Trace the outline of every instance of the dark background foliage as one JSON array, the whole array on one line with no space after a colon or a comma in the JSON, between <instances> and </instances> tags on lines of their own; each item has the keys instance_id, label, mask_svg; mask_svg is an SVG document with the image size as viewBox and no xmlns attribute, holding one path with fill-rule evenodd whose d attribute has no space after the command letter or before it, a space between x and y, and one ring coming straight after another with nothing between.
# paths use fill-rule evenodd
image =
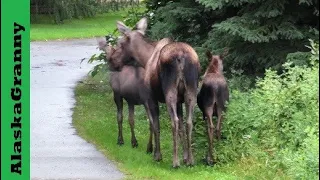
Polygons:
<instances>
[{"instance_id":1,"label":"dark background foliage","mask_svg":"<svg viewBox=\"0 0 320 180\"><path fill-rule=\"evenodd\" d=\"M302 57L306 57L308 49L304 46L308 43L308 39L318 39L319 34L318 11L318 0L302 0L298 1L282 0L269 0L265 1L257 0L196 0L173 1L163 0L164 1L146 0L148 11L154 13L150 23L151 27L150 34L153 39L159 39L163 37L171 37L178 41L184 41L193 45L198 52L204 68L207 64L206 60L203 55L204 50L208 49L217 54L221 53L225 48L229 48L229 54L226 58L225 63L225 70L230 73L232 69L237 70L242 70L245 75L262 75L265 68L271 67L277 70L282 70L281 66L288 55L297 64L304 64L305 62Z\"/></svg>"}]
</instances>

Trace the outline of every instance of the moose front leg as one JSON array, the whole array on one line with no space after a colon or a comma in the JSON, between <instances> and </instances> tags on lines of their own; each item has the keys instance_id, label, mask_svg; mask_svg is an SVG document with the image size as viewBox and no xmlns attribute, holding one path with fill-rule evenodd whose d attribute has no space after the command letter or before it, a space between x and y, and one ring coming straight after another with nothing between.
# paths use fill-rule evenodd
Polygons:
<instances>
[{"instance_id":1,"label":"moose front leg","mask_svg":"<svg viewBox=\"0 0 320 180\"><path fill-rule=\"evenodd\" d=\"M137 147L138 145L138 143L135 136L134 127L134 105L129 103L128 102L129 112L129 121L131 132L131 143L133 148Z\"/></svg>"},{"instance_id":2,"label":"moose front leg","mask_svg":"<svg viewBox=\"0 0 320 180\"><path fill-rule=\"evenodd\" d=\"M122 145L124 144L122 129L123 117L123 100L120 95L119 95L116 93L114 93L114 100L117 107L117 114L118 130L118 139L117 144L121 146Z\"/></svg>"}]
</instances>

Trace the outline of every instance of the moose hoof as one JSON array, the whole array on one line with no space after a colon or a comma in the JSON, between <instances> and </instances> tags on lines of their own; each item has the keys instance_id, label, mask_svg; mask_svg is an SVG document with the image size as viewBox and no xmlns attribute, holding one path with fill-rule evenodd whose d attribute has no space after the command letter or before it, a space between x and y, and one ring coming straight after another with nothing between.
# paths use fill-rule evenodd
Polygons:
<instances>
[{"instance_id":1,"label":"moose hoof","mask_svg":"<svg viewBox=\"0 0 320 180\"><path fill-rule=\"evenodd\" d=\"M120 146L122 146L124 143L124 141L122 140L118 140L117 144Z\"/></svg>"},{"instance_id":2,"label":"moose hoof","mask_svg":"<svg viewBox=\"0 0 320 180\"><path fill-rule=\"evenodd\" d=\"M134 143L133 145L132 143L132 148L137 148L138 147L138 143Z\"/></svg>"},{"instance_id":3,"label":"moose hoof","mask_svg":"<svg viewBox=\"0 0 320 180\"><path fill-rule=\"evenodd\" d=\"M160 161L162 160L162 156L161 153L154 153L154 160L159 162Z\"/></svg>"},{"instance_id":4,"label":"moose hoof","mask_svg":"<svg viewBox=\"0 0 320 180\"><path fill-rule=\"evenodd\" d=\"M193 167L194 165L194 163L186 163L186 166L189 167Z\"/></svg>"},{"instance_id":5,"label":"moose hoof","mask_svg":"<svg viewBox=\"0 0 320 180\"><path fill-rule=\"evenodd\" d=\"M212 160L208 160L206 164L208 165L206 166L210 166L213 167L214 165L214 161Z\"/></svg>"},{"instance_id":6,"label":"moose hoof","mask_svg":"<svg viewBox=\"0 0 320 180\"><path fill-rule=\"evenodd\" d=\"M187 164L187 160L188 161L186 157L184 160L183 158L183 163L186 164Z\"/></svg>"},{"instance_id":7,"label":"moose hoof","mask_svg":"<svg viewBox=\"0 0 320 180\"><path fill-rule=\"evenodd\" d=\"M172 168L175 169L179 169L180 167L180 165L179 164L176 164L172 165Z\"/></svg>"},{"instance_id":8,"label":"moose hoof","mask_svg":"<svg viewBox=\"0 0 320 180\"><path fill-rule=\"evenodd\" d=\"M213 158L208 157L206 159L206 165L209 166L214 166L215 162L215 161L211 159Z\"/></svg>"},{"instance_id":9,"label":"moose hoof","mask_svg":"<svg viewBox=\"0 0 320 180\"><path fill-rule=\"evenodd\" d=\"M221 140L221 136L217 135L217 140L220 141Z\"/></svg>"},{"instance_id":10,"label":"moose hoof","mask_svg":"<svg viewBox=\"0 0 320 180\"><path fill-rule=\"evenodd\" d=\"M152 144L147 146L147 152L146 150L147 154L151 154L153 151L153 149Z\"/></svg>"},{"instance_id":11,"label":"moose hoof","mask_svg":"<svg viewBox=\"0 0 320 180\"><path fill-rule=\"evenodd\" d=\"M138 146L138 142L136 140L131 142L132 146L132 148L137 148Z\"/></svg>"},{"instance_id":12,"label":"moose hoof","mask_svg":"<svg viewBox=\"0 0 320 180\"><path fill-rule=\"evenodd\" d=\"M217 131L216 132L216 137L218 141L221 140L221 132Z\"/></svg>"},{"instance_id":13,"label":"moose hoof","mask_svg":"<svg viewBox=\"0 0 320 180\"><path fill-rule=\"evenodd\" d=\"M192 166L194 165L194 160L192 159L188 159L186 163L186 165L191 167Z\"/></svg>"}]
</instances>

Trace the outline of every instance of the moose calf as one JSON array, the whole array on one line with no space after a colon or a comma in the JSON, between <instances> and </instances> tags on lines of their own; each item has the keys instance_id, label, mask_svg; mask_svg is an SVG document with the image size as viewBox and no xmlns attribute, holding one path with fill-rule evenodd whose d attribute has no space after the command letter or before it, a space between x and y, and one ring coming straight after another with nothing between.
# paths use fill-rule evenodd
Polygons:
<instances>
[{"instance_id":1,"label":"moose calf","mask_svg":"<svg viewBox=\"0 0 320 180\"><path fill-rule=\"evenodd\" d=\"M99 48L107 53L106 59L108 63L110 72L110 84L113 91L114 96L114 100L116 104L117 108L118 134L118 144L120 145L124 144L122 132L123 111L123 99L127 100L129 111L129 120L131 131L131 141L132 147L137 147L138 143L135 136L134 129L134 106L143 104L146 110L149 120L149 126L150 132L149 141L147 147L147 153L152 153L153 149L152 142L153 127L152 123L153 123L152 117L150 113L149 107L147 102L150 98L150 94L144 84L144 77L145 72L144 68L127 65L125 65L126 59L130 56L128 56L119 48L114 49L113 47L107 45L106 41L100 40L99 43Z\"/></svg>"},{"instance_id":2,"label":"moose calf","mask_svg":"<svg viewBox=\"0 0 320 180\"><path fill-rule=\"evenodd\" d=\"M225 105L229 98L229 92L226 80L223 74L223 57L219 56L213 55L208 51L206 54L210 62L204 75L202 86L198 94L197 99L197 103L199 107L203 114L203 120L207 121L208 144L209 144L208 148L208 152L206 160L209 165L213 165L213 146L214 126L212 120L213 116L217 116L217 123L216 128L217 138L220 139L221 135L221 124L223 119L222 112L225 111Z\"/></svg>"}]
</instances>

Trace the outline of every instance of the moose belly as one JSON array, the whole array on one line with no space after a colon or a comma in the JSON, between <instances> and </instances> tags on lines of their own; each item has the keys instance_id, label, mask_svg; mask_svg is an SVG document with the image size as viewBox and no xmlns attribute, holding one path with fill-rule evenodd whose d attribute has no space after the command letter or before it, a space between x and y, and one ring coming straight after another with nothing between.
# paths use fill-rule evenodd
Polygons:
<instances>
[{"instance_id":1,"label":"moose belly","mask_svg":"<svg viewBox=\"0 0 320 180\"><path fill-rule=\"evenodd\" d=\"M121 93L123 98L124 98L128 103L136 105L140 105L143 104L143 100L139 95L139 93L127 92L123 93Z\"/></svg>"},{"instance_id":2,"label":"moose belly","mask_svg":"<svg viewBox=\"0 0 320 180\"><path fill-rule=\"evenodd\" d=\"M127 81L127 82L121 85L120 88L120 93L123 98L129 103L135 104L136 105L143 104L143 100L140 91L141 91L141 87L140 87L133 81Z\"/></svg>"}]
</instances>

